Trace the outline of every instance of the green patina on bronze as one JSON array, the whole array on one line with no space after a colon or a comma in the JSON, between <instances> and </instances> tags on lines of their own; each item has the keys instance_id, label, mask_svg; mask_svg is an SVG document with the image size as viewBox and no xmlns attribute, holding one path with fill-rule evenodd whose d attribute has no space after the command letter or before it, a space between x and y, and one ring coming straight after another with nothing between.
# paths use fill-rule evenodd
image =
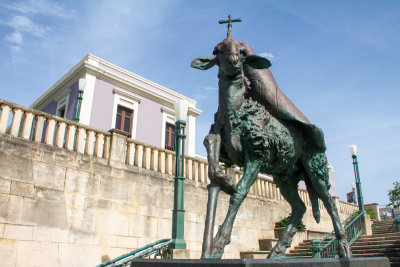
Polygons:
<instances>
[{"instance_id":1,"label":"green patina on bronze","mask_svg":"<svg viewBox=\"0 0 400 267\"><path fill-rule=\"evenodd\" d=\"M234 221L240 206L246 197L259 172L272 175L282 194L292 207L290 219L277 244L272 250L268 257L275 258L284 257L286 250L290 245L305 212L306 208L298 193L298 182L304 179L311 199L314 217L318 223L320 219L318 199L322 200L332 220L339 243L339 257L351 257L350 248L344 231L339 219L337 210L328 191L330 187L324 138L321 130L310 122L305 116L283 93L278 87L271 73L268 69L271 65L268 59L256 55L248 44L236 40L231 37L232 17L227 20L219 23L228 23L228 37L216 46L213 53L215 57L202 57L192 60L192 67L205 70L217 65L219 69L219 107L209 134L204 141L206 147L209 166L208 176L212 183L208 186L209 194L202 254L202 258L221 258L225 247L230 241ZM217 201L220 189L231 196L227 215L215 238L213 234ZM225 163L227 167L238 166L245 168L243 176L235 186L232 177L221 170L219 162Z\"/></svg>"}]
</instances>

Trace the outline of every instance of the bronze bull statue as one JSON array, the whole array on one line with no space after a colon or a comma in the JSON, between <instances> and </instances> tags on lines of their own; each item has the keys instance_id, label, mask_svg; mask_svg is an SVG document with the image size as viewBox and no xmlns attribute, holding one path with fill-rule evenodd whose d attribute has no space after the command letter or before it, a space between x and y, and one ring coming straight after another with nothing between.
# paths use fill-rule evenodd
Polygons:
<instances>
[{"instance_id":1,"label":"bronze bull statue","mask_svg":"<svg viewBox=\"0 0 400 267\"><path fill-rule=\"evenodd\" d=\"M305 212L306 208L298 193L298 184L301 179L305 182L311 200L314 218L318 223L320 219L318 199L322 200L332 220L339 247L339 257L350 257L351 253L345 232L340 222L337 209L329 193L330 187L325 144L322 131L310 122L282 92L278 87L271 73L268 69L271 65L268 59L256 55L247 43L232 39L228 31L228 37L216 46L212 57L202 57L192 60L192 67L202 70L206 70L214 66L219 66L219 104L214 123L204 142L207 152L210 180L206 222L203 243L202 258L221 258L225 247L230 241L234 221L239 208L246 197L259 172L272 175L281 193L291 206L292 212L288 223L268 258L276 258L285 257L285 251L290 245ZM215 238L213 232L217 200L220 189L231 196L227 215ZM222 171L219 162L225 163L227 167L236 166L244 167L244 174L236 186L232 177Z\"/></svg>"}]
</instances>

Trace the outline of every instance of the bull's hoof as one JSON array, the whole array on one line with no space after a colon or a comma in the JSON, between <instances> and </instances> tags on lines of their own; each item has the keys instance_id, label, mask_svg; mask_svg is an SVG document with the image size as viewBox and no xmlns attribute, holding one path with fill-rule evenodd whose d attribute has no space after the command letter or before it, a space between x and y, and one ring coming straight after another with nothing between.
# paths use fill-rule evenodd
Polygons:
<instances>
[{"instance_id":1,"label":"bull's hoof","mask_svg":"<svg viewBox=\"0 0 400 267\"><path fill-rule=\"evenodd\" d=\"M225 192L230 195L237 192L237 190L234 182L232 177L220 171L217 171L212 174L214 175L210 175L210 180L215 183L216 183L221 186L221 189Z\"/></svg>"},{"instance_id":2,"label":"bull's hoof","mask_svg":"<svg viewBox=\"0 0 400 267\"><path fill-rule=\"evenodd\" d=\"M349 243L346 241L339 241L338 252L339 259L340 258L348 258L352 257L352 255Z\"/></svg>"},{"instance_id":3,"label":"bull's hoof","mask_svg":"<svg viewBox=\"0 0 400 267\"><path fill-rule=\"evenodd\" d=\"M269 259L283 259L285 258L285 254L283 253L279 253L273 250L272 250L268 256L266 257Z\"/></svg>"}]
</instances>

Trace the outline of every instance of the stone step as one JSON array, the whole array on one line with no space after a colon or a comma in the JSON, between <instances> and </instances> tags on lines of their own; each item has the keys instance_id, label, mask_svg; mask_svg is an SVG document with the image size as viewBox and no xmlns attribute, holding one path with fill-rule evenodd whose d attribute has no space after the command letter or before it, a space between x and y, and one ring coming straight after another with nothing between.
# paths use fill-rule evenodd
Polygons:
<instances>
[{"instance_id":1,"label":"stone step","mask_svg":"<svg viewBox=\"0 0 400 267\"><path fill-rule=\"evenodd\" d=\"M358 242L354 243L351 247L352 249L356 249L368 247L374 248L393 247L400 247L400 243L399 241L393 242L388 242L376 241L378 242L372 241L367 241L365 242Z\"/></svg>"},{"instance_id":2,"label":"stone step","mask_svg":"<svg viewBox=\"0 0 400 267\"><path fill-rule=\"evenodd\" d=\"M374 253L385 253L398 254L400 257L400 248L375 248L366 247L362 248L354 249L353 248L351 249L354 255L355 254Z\"/></svg>"}]
</instances>

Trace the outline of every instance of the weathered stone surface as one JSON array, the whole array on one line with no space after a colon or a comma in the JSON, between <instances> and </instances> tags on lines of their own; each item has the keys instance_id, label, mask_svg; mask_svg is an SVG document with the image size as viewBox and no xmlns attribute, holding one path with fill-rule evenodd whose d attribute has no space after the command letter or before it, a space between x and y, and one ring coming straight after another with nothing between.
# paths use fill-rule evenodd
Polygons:
<instances>
[{"instance_id":1,"label":"weathered stone surface","mask_svg":"<svg viewBox=\"0 0 400 267\"><path fill-rule=\"evenodd\" d=\"M63 229L67 229L68 227L67 217L65 203L59 202L55 202L46 200L36 199L36 200L25 198L23 202L22 215L22 222L36 225L52 227L57 227Z\"/></svg>"},{"instance_id":2,"label":"weathered stone surface","mask_svg":"<svg viewBox=\"0 0 400 267\"><path fill-rule=\"evenodd\" d=\"M65 203L65 196L64 192L52 189L45 188L41 187L35 187L34 190L34 197L37 199L41 199L50 201L59 202Z\"/></svg>"},{"instance_id":3,"label":"weathered stone surface","mask_svg":"<svg viewBox=\"0 0 400 267\"><path fill-rule=\"evenodd\" d=\"M34 185L37 186L49 188L58 190L63 191L64 189L65 178L66 172L66 168L40 162L33 162L33 171Z\"/></svg>"},{"instance_id":4,"label":"weathered stone surface","mask_svg":"<svg viewBox=\"0 0 400 267\"><path fill-rule=\"evenodd\" d=\"M59 253L58 252L58 243L46 242L22 241L19 240L15 267L20 267L31 266L50 267L57 266Z\"/></svg>"},{"instance_id":5,"label":"weathered stone surface","mask_svg":"<svg viewBox=\"0 0 400 267\"><path fill-rule=\"evenodd\" d=\"M34 188L33 184L30 184L22 182L16 181L12 181L11 184L10 190L10 194L20 196L33 197Z\"/></svg>"},{"instance_id":6,"label":"weathered stone surface","mask_svg":"<svg viewBox=\"0 0 400 267\"><path fill-rule=\"evenodd\" d=\"M160 194L159 193L160 188L153 185L139 183L136 184L135 195L135 199L138 204L151 205L158 206Z\"/></svg>"},{"instance_id":7,"label":"weathered stone surface","mask_svg":"<svg viewBox=\"0 0 400 267\"><path fill-rule=\"evenodd\" d=\"M129 236L138 237L156 238L158 237L157 228L157 218L137 215L131 215L130 218L129 232Z\"/></svg>"},{"instance_id":8,"label":"weathered stone surface","mask_svg":"<svg viewBox=\"0 0 400 267\"><path fill-rule=\"evenodd\" d=\"M118 236L117 239L117 247L123 248L127 248L132 250L138 248L138 238L122 236Z\"/></svg>"},{"instance_id":9,"label":"weathered stone surface","mask_svg":"<svg viewBox=\"0 0 400 267\"><path fill-rule=\"evenodd\" d=\"M127 202L131 202L132 198L132 187L134 186L131 182L121 179L114 178L110 177L102 177L101 180L101 196L105 198L119 200Z\"/></svg>"},{"instance_id":10,"label":"weathered stone surface","mask_svg":"<svg viewBox=\"0 0 400 267\"><path fill-rule=\"evenodd\" d=\"M5 224L4 229L4 238L20 240L32 240L33 234L33 227L31 226L19 225Z\"/></svg>"},{"instance_id":11,"label":"weathered stone surface","mask_svg":"<svg viewBox=\"0 0 400 267\"><path fill-rule=\"evenodd\" d=\"M78 244L91 245L98 245L99 243L99 239L97 234L93 233L89 233L80 231L75 231L73 230L69 232L69 236L68 243Z\"/></svg>"},{"instance_id":12,"label":"weathered stone surface","mask_svg":"<svg viewBox=\"0 0 400 267\"><path fill-rule=\"evenodd\" d=\"M0 193L9 194L11 186L11 180L1 179L0 177Z\"/></svg>"},{"instance_id":13,"label":"weathered stone surface","mask_svg":"<svg viewBox=\"0 0 400 267\"><path fill-rule=\"evenodd\" d=\"M33 182L32 166L32 162L30 159L18 156L7 154L0 150L0 168L1 172L0 174L0 178L4 178L6 179L27 182Z\"/></svg>"},{"instance_id":14,"label":"weathered stone surface","mask_svg":"<svg viewBox=\"0 0 400 267\"><path fill-rule=\"evenodd\" d=\"M94 195L98 193L100 184L100 176L95 174L81 171L78 171L74 169L67 169L66 177L66 181L65 188L67 192L72 192L85 194L90 195Z\"/></svg>"},{"instance_id":15,"label":"weathered stone surface","mask_svg":"<svg viewBox=\"0 0 400 267\"><path fill-rule=\"evenodd\" d=\"M14 267L15 265L17 246L17 242L16 240L6 239L0 239L0 257L1 265L5 267Z\"/></svg>"},{"instance_id":16,"label":"weathered stone surface","mask_svg":"<svg viewBox=\"0 0 400 267\"><path fill-rule=\"evenodd\" d=\"M113 213L105 212L98 212L97 223L97 229L96 227L97 232L105 234L110 234L128 236L129 230L129 216L124 214Z\"/></svg>"},{"instance_id":17,"label":"weathered stone surface","mask_svg":"<svg viewBox=\"0 0 400 267\"><path fill-rule=\"evenodd\" d=\"M113 235L99 234L98 237L98 241L100 246L111 247L116 247L117 245L117 236Z\"/></svg>"},{"instance_id":18,"label":"weathered stone surface","mask_svg":"<svg viewBox=\"0 0 400 267\"><path fill-rule=\"evenodd\" d=\"M93 210L81 209L70 208L68 211L68 218L70 229L73 230L81 231L86 232L95 232L96 226L96 215L94 211Z\"/></svg>"},{"instance_id":19,"label":"weathered stone surface","mask_svg":"<svg viewBox=\"0 0 400 267\"><path fill-rule=\"evenodd\" d=\"M5 223L17 223L17 224L21 222L21 218L23 202L23 197L17 196L0 194L0 222Z\"/></svg>"},{"instance_id":20,"label":"weathered stone surface","mask_svg":"<svg viewBox=\"0 0 400 267\"><path fill-rule=\"evenodd\" d=\"M57 228L47 227L34 227L33 230L33 240L39 241L58 242L67 243L69 240L70 231Z\"/></svg>"}]
</instances>

